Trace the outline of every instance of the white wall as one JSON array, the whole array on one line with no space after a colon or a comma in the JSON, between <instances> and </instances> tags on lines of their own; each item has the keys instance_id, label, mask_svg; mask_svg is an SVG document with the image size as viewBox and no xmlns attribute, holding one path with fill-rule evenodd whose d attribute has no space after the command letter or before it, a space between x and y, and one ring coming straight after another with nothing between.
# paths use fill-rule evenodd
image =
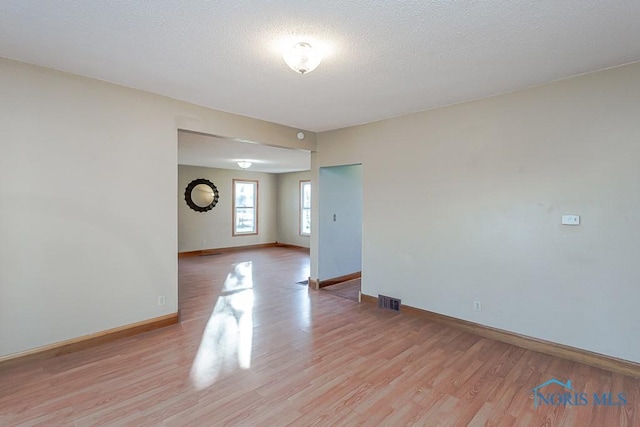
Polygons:
<instances>
[{"instance_id":1,"label":"white wall","mask_svg":"<svg viewBox=\"0 0 640 427\"><path fill-rule=\"evenodd\" d=\"M296 140L296 129L221 112L102 82L7 60L0 58L0 154L0 357L76 337L152 318L177 311L177 130L182 129L238 138L289 148L315 149L315 135L310 131L303 142ZM157 306L157 295L166 295L166 306Z\"/></svg>"},{"instance_id":2,"label":"white wall","mask_svg":"<svg viewBox=\"0 0 640 427\"><path fill-rule=\"evenodd\" d=\"M206 249L231 247L269 243L277 241L277 224L278 182L276 174L199 167L180 165L178 169L178 252L185 252ZM232 216L232 185L233 179L258 180L258 235L246 235L232 236L233 227ZM185 189L190 182L199 178L204 178L212 181L219 191L219 200L217 204L212 210L205 212L197 212L191 209L185 202L184 193Z\"/></svg>"},{"instance_id":3,"label":"white wall","mask_svg":"<svg viewBox=\"0 0 640 427\"><path fill-rule=\"evenodd\" d=\"M362 165L348 165L332 167L321 168L319 172L319 197L320 201L316 222L319 232L318 279L323 280L331 279L361 271L362 247Z\"/></svg>"},{"instance_id":4,"label":"white wall","mask_svg":"<svg viewBox=\"0 0 640 427\"><path fill-rule=\"evenodd\" d=\"M637 316L637 304L640 299L640 167L640 63L636 63L517 92L318 135L318 151L313 159L314 168L349 163L363 163L363 293L370 295L385 294L401 298L405 304L519 333L626 359L640 363L640 323ZM561 214L581 214L581 226L574 227L560 225ZM322 249L322 231L312 239L312 264L317 262ZM483 311L473 312L474 300L482 301Z\"/></svg>"},{"instance_id":5,"label":"white wall","mask_svg":"<svg viewBox=\"0 0 640 427\"><path fill-rule=\"evenodd\" d=\"M311 179L311 174L308 170L304 172L284 173L278 175L278 234L277 238L278 242L309 248L309 236L300 235L299 230L300 200L300 181L307 181ZM312 228L313 226L313 217L312 219Z\"/></svg>"}]
</instances>

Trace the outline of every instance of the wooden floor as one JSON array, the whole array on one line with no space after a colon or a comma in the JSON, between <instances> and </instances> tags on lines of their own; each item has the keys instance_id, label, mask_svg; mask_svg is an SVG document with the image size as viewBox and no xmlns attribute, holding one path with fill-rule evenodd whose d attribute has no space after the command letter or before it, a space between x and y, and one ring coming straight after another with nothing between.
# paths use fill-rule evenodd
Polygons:
<instances>
[{"instance_id":1,"label":"wooden floor","mask_svg":"<svg viewBox=\"0 0 640 427\"><path fill-rule=\"evenodd\" d=\"M25 363L0 371L0 426L24 425L133 426L160 425L191 426L247 425L252 426L353 426L410 425L433 426L640 426L640 388L638 380L463 333L401 313L385 311L295 284L308 276L308 254L285 248L268 249L180 259L180 301L183 318L181 324L50 360ZM552 378L571 382L575 392L626 393L627 406L534 406L532 388ZM561 392L557 385L550 385L549 391Z\"/></svg>"},{"instance_id":2,"label":"wooden floor","mask_svg":"<svg viewBox=\"0 0 640 427\"><path fill-rule=\"evenodd\" d=\"M340 297L349 299L355 301L359 301L359 295L361 288L361 280L362 279L358 278L333 285L321 288L321 292L327 292Z\"/></svg>"}]
</instances>

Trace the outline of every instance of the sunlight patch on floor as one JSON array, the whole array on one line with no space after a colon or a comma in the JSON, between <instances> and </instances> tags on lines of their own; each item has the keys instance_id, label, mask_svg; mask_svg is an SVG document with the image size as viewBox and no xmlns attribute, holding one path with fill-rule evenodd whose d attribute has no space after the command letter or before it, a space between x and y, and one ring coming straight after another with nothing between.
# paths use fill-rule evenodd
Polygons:
<instances>
[{"instance_id":1,"label":"sunlight patch on floor","mask_svg":"<svg viewBox=\"0 0 640 427\"><path fill-rule=\"evenodd\" d=\"M253 333L253 315L252 311L254 300L251 262L243 262L233 265L225 280L220 296L217 301L205 328L199 348L193 362L190 374L191 382L196 389L201 390L214 384L220 376L237 369L250 369L251 360Z\"/></svg>"}]
</instances>

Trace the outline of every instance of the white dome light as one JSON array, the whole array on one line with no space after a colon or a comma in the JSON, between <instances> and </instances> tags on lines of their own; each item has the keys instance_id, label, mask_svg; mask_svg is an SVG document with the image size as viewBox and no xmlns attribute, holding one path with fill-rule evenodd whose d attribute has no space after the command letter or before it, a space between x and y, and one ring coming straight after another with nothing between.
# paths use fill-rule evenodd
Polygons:
<instances>
[{"instance_id":1,"label":"white dome light","mask_svg":"<svg viewBox=\"0 0 640 427\"><path fill-rule=\"evenodd\" d=\"M298 42L290 49L284 52L283 57L288 66L293 70L301 74L307 73L315 69L320 63L322 59L321 53L316 49L313 48L309 43L303 42Z\"/></svg>"},{"instance_id":2,"label":"white dome light","mask_svg":"<svg viewBox=\"0 0 640 427\"><path fill-rule=\"evenodd\" d=\"M248 161L244 161L238 161L237 164L240 168L245 169L247 169L251 167L252 163Z\"/></svg>"}]
</instances>

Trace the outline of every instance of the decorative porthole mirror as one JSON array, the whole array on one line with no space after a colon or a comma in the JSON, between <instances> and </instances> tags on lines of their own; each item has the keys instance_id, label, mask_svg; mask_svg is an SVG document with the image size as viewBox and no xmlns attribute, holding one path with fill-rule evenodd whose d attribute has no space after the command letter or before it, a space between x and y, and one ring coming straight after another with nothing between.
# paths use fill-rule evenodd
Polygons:
<instances>
[{"instance_id":1,"label":"decorative porthole mirror","mask_svg":"<svg viewBox=\"0 0 640 427\"><path fill-rule=\"evenodd\" d=\"M191 181L185 190L184 194L187 205L192 209L198 212L206 212L215 207L219 199L219 194L216 186L210 181L202 178Z\"/></svg>"}]
</instances>

